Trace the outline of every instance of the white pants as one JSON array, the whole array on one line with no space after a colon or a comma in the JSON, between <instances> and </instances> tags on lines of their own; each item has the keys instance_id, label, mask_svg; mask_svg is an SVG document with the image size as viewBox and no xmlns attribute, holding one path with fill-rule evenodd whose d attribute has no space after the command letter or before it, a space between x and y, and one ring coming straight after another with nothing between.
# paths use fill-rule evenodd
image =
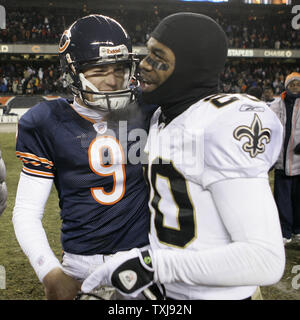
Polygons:
<instances>
[{"instance_id":1,"label":"white pants","mask_svg":"<svg viewBox=\"0 0 300 320\"><path fill-rule=\"evenodd\" d=\"M114 255L105 255L99 254L87 256L74 254L66 252L64 252L62 264L64 272L68 275L81 282L83 282L90 274L94 272L97 267L102 264ZM102 296L104 299L113 300L128 300L129 298L123 296L111 287L100 288L96 288L95 293ZM133 300L145 300L145 296L141 295ZM149 248L149 246L146 246L140 249L145 250Z\"/></svg>"}]
</instances>

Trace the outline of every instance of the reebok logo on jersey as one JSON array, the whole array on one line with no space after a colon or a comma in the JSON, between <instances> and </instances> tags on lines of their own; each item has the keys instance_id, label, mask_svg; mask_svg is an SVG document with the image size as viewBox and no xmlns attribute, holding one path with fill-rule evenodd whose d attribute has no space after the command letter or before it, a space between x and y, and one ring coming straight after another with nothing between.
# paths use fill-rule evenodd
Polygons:
<instances>
[{"instance_id":1,"label":"reebok logo on jersey","mask_svg":"<svg viewBox=\"0 0 300 320\"><path fill-rule=\"evenodd\" d=\"M137 273L132 270L126 270L119 273L119 277L120 281L124 287L128 290L130 290L133 288L137 281Z\"/></svg>"},{"instance_id":2,"label":"reebok logo on jersey","mask_svg":"<svg viewBox=\"0 0 300 320\"><path fill-rule=\"evenodd\" d=\"M247 111L263 112L265 111L265 108L263 107L258 106L246 105L242 105L239 110L240 111L244 112Z\"/></svg>"},{"instance_id":3,"label":"reebok logo on jersey","mask_svg":"<svg viewBox=\"0 0 300 320\"><path fill-rule=\"evenodd\" d=\"M255 114L251 127L245 126L240 126L235 129L233 133L235 139L240 141L243 137L249 139L249 141L243 144L242 148L244 151L249 153L252 158L256 157L259 153L263 153L265 150L265 145L263 142L264 139L266 144L270 142L271 134L271 130L267 128L262 128L262 124L257 114Z\"/></svg>"}]
</instances>

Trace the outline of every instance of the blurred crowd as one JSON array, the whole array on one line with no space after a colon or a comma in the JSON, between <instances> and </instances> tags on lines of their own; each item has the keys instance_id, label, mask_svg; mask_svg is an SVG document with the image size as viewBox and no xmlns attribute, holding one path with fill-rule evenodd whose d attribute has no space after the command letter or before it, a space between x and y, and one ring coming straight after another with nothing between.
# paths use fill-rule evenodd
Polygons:
<instances>
[{"instance_id":1,"label":"blurred crowd","mask_svg":"<svg viewBox=\"0 0 300 320\"><path fill-rule=\"evenodd\" d=\"M252 59L250 60L229 60L221 77L221 91L227 93L247 93L250 87L257 87L262 89L266 87L271 87L275 95L278 95L284 91L284 81L287 75L293 72L299 72L300 68L299 65L291 64L284 64L279 61L272 61L272 63L265 63L258 59Z\"/></svg>"},{"instance_id":2,"label":"blurred crowd","mask_svg":"<svg viewBox=\"0 0 300 320\"><path fill-rule=\"evenodd\" d=\"M44 15L39 13L35 11L25 11L21 9L18 11L12 11L7 13L6 20L6 29L2 29L0 33L1 34L0 39L1 43L57 43L60 37L63 23L63 16L55 16L52 14Z\"/></svg>"},{"instance_id":3,"label":"blurred crowd","mask_svg":"<svg viewBox=\"0 0 300 320\"><path fill-rule=\"evenodd\" d=\"M291 27L290 17L283 18L276 20L276 17L265 17L264 20L249 16L245 22L237 24L238 23L230 23L229 19L223 18L217 19L227 34L230 48L250 48L269 49L267 48L276 49L299 49L300 45L300 33L293 29Z\"/></svg>"},{"instance_id":4,"label":"blurred crowd","mask_svg":"<svg viewBox=\"0 0 300 320\"><path fill-rule=\"evenodd\" d=\"M215 19L220 23L227 35L229 40L229 47L234 48L263 48L286 49L300 48L300 33L291 28L291 12L278 12L277 15L261 13L252 10L231 14L217 7L215 7L205 13ZM63 10L53 11L49 10L46 14L39 11L20 8L17 12L8 10L7 14L6 29L0 31L0 42L5 43L58 43L61 34L73 21L80 17L92 13L96 13L93 10L81 9L71 13ZM155 5L142 11L141 8L134 10L130 9L123 5L120 5L112 10L105 9L98 13L111 16L119 21L127 30L131 36L134 45L144 45L151 31L161 19L171 13L178 11L188 11L192 10L188 6L175 8L177 7L173 5L168 9ZM193 7L192 11L197 12L197 7Z\"/></svg>"},{"instance_id":5,"label":"blurred crowd","mask_svg":"<svg viewBox=\"0 0 300 320\"><path fill-rule=\"evenodd\" d=\"M292 72L300 72L300 66L293 64L281 64L278 60L271 63L262 62L261 59L242 60L230 59L227 63L224 71L221 76L220 83L220 91L226 93L247 93L250 87L256 87L262 90L266 87L271 87L275 95L278 95L284 91L284 80L287 75ZM48 94L66 93L63 84L59 68L59 62L51 64L45 66L30 66L19 63L4 64L0 64L0 93L17 95Z\"/></svg>"},{"instance_id":6,"label":"blurred crowd","mask_svg":"<svg viewBox=\"0 0 300 320\"><path fill-rule=\"evenodd\" d=\"M292 29L290 19L290 12L279 10L276 16L267 10L264 14L251 10L232 14L216 6L204 13L209 15L220 23L227 35L230 48L250 48L289 49L300 48L300 32ZM43 11L36 8L27 9L23 8L16 10L8 9L6 19L6 29L0 31L0 43L58 43L62 33L72 22L81 17L95 12L84 7L65 10L57 9ZM272 88L276 96L284 90L285 76L293 71L300 71L296 64L283 64L278 60L267 62L261 59L229 59L221 79L220 87L222 92L248 92L249 88L254 87L262 89L266 87ZM0 61L0 93L17 95L47 94L64 92L58 65L58 59L54 62L44 61L40 63L32 63L28 61L20 61L16 63L12 61ZM182 7L155 5L143 9L139 8L133 9L121 4L116 8L103 10L99 13L113 17L125 27L131 36L134 45L145 45L150 33L162 18L177 11L192 11L197 12L196 7L192 9L187 6Z\"/></svg>"},{"instance_id":7,"label":"blurred crowd","mask_svg":"<svg viewBox=\"0 0 300 320\"><path fill-rule=\"evenodd\" d=\"M8 64L0 65L0 93L3 94L24 95L43 94L59 93L64 91L62 83L60 80L61 76L57 67L58 66L50 65L46 67L41 67L35 68L31 66L25 66L22 64Z\"/></svg>"}]
</instances>

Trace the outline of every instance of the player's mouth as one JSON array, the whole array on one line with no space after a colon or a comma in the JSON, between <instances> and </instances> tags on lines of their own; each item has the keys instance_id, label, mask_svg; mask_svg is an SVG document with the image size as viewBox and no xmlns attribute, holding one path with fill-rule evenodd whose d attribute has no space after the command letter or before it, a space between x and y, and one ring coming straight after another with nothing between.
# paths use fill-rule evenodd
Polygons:
<instances>
[{"instance_id":1,"label":"player's mouth","mask_svg":"<svg viewBox=\"0 0 300 320\"><path fill-rule=\"evenodd\" d=\"M149 79L144 78L146 77L141 77L140 82L140 86L143 92L150 92L152 91L157 87L156 83Z\"/></svg>"},{"instance_id":2,"label":"player's mouth","mask_svg":"<svg viewBox=\"0 0 300 320\"><path fill-rule=\"evenodd\" d=\"M147 91L151 91L155 88L153 88L153 84L149 82L145 81L141 81L141 87L142 91L147 92Z\"/></svg>"},{"instance_id":3,"label":"player's mouth","mask_svg":"<svg viewBox=\"0 0 300 320\"><path fill-rule=\"evenodd\" d=\"M295 95L299 94L300 92L300 90L296 89L290 89L290 92Z\"/></svg>"}]
</instances>

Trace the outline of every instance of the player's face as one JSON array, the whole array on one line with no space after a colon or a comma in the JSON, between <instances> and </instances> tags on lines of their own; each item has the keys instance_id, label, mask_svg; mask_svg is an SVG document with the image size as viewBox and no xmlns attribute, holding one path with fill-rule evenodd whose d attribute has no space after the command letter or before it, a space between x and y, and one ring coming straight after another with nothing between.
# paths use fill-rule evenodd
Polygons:
<instances>
[{"instance_id":1,"label":"player's face","mask_svg":"<svg viewBox=\"0 0 300 320\"><path fill-rule=\"evenodd\" d=\"M266 89L264 92L264 96L266 100L272 100L273 98L273 91L270 89Z\"/></svg>"},{"instance_id":2,"label":"player's face","mask_svg":"<svg viewBox=\"0 0 300 320\"><path fill-rule=\"evenodd\" d=\"M157 88L168 79L173 72L175 67L175 56L172 50L152 37L147 41L147 47L150 53L141 61L140 66L142 80L141 83L141 88L143 92L151 92Z\"/></svg>"},{"instance_id":3,"label":"player's face","mask_svg":"<svg viewBox=\"0 0 300 320\"><path fill-rule=\"evenodd\" d=\"M294 80L292 81L288 84L287 89L293 94L299 94L300 92L300 81L298 80Z\"/></svg>"},{"instance_id":4,"label":"player's face","mask_svg":"<svg viewBox=\"0 0 300 320\"><path fill-rule=\"evenodd\" d=\"M122 90L124 82L124 77L126 70L125 64L118 63L116 64L111 64L93 67L85 71L84 74L85 78L89 81L100 91L111 91ZM87 99L92 100L92 95L87 93Z\"/></svg>"}]
</instances>

